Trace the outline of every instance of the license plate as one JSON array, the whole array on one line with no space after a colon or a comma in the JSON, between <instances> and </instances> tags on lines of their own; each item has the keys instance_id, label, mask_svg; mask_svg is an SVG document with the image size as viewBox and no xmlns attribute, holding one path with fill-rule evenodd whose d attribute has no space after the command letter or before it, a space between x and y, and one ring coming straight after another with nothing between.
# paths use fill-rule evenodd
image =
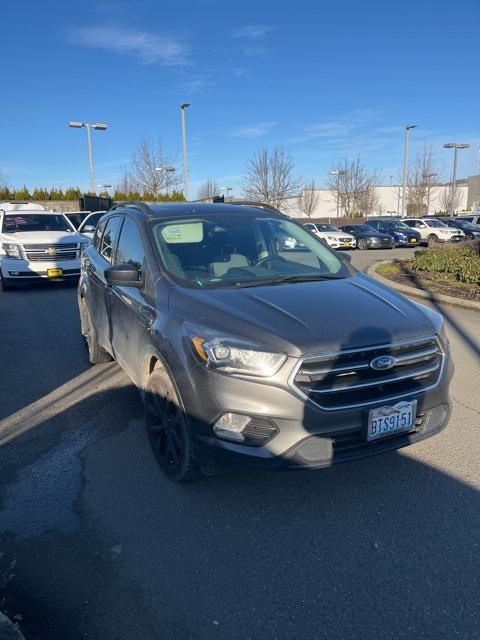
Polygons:
<instances>
[{"instance_id":1,"label":"license plate","mask_svg":"<svg viewBox=\"0 0 480 640\"><path fill-rule=\"evenodd\" d=\"M417 242L416 238L411 238L410 241L411 243L415 243Z\"/></svg>"},{"instance_id":2,"label":"license plate","mask_svg":"<svg viewBox=\"0 0 480 640\"><path fill-rule=\"evenodd\" d=\"M54 278L63 276L63 269L59 268L51 268L47 269L47 276L50 278Z\"/></svg>"},{"instance_id":3,"label":"license plate","mask_svg":"<svg viewBox=\"0 0 480 640\"><path fill-rule=\"evenodd\" d=\"M413 430L416 414L416 401L404 401L391 406L384 406L370 410L368 415L367 436L367 440L372 441L400 433L408 432Z\"/></svg>"}]
</instances>

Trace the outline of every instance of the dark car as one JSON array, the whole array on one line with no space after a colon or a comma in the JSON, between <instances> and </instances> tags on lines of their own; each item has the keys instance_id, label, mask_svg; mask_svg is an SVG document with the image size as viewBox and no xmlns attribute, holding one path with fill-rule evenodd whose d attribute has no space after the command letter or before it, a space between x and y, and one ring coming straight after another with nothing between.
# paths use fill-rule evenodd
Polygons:
<instances>
[{"instance_id":1,"label":"dark car","mask_svg":"<svg viewBox=\"0 0 480 640\"><path fill-rule=\"evenodd\" d=\"M349 225L341 226L340 229L353 235L356 239L358 249L392 249L395 243L394 239L388 234L381 232L369 225L365 224L361 224L357 225Z\"/></svg>"},{"instance_id":2,"label":"dark car","mask_svg":"<svg viewBox=\"0 0 480 640\"><path fill-rule=\"evenodd\" d=\"M480 227L467 220L461 219L445 219L444 221L448 226L452 227L457 228L463 231L467 239L471 239L475 240L480 241Z\"/></svg>"},{"instance_id":3,"label":"dark car","mask_svg":"<svg viewBox=\"0 0 480 640\"><path fill-rule=\"evenodd\" d=\"M448 392L452 369L442 316L353 269L348 262L295 222L282 215L252 207L222 204L168 204L149 207L141 202L115 206L98 222L92 244L84 251L78 297L82 329L92 364L115 358L141 392L145 403L145 422L152 448L162 470L171 480L186 481L200 472L211 474L241 464L267 468L282 466L317 468L406 446L435 434L446 426L451 412ZM300 250L282 250L276 240L279 232L295 239Z\"/></svg>"},{"instance_id":4,"label":"dark car","mask_svg":"<svg viewBox=\"0 0 480 640\"><path fill-rule=\"evenodd\" d=\"M395 220L389 220L380 219L376 220L369 220L368 225L383 233L390 235L394 240L396 246L416 246L420 244L421 240L421 236L417 231L413 230L401 221Z\"/></svg>"},{"instance_id":5,"label":"dark car","mask_svg":"<svg viewBox=\"0 0 480 640\"><path fill-rule=\"evenodd\" d=\"M456 218L458 220L465 220L470 222L477 227L480 227L480 215L476 214L471 214L473 215L466 215Z\"/></svg>"}]
</instances>

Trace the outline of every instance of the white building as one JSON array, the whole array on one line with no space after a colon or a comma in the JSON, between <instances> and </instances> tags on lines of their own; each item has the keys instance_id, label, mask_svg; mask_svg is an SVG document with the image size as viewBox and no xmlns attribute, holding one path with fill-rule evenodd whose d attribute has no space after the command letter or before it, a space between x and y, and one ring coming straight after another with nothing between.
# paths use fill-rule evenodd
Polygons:
<instances>
[{"instance_id":1,"label":"white building","mask_svg":"<svg viewBox=\"0 0 480 640\"><path fill-rule=\"evenodd\" d=\"M375 188L379 201L379 208L376 214L384 214L391 213L396 214L401 212L401 199L402 187L398 185L380 186ZM341 209L337 217L337 201L335 193L327 189L317 189L318 201L311 218L343 217ZM432 187L431 192L429 211L431 214L446 210L442 202L451 185L447 184ZM459 200L458 210L464 210L473 205L469 197L469 191L472 187L469 180L459 180L456 187ZM282 209L285 213L295 218L305 218L306 216L299 206L298 198L289 198Z\"/></svg>"}]
</instances>

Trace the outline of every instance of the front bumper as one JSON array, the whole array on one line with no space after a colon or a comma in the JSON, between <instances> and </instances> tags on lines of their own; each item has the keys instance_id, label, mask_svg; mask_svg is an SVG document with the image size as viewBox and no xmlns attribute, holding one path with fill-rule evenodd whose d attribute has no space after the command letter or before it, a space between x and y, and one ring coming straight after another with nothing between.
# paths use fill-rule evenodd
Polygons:
<instances>
[{"instance_id":1,"label":"front bumper","mask_svg":"<svg viewBox=\"0 0 480 640\"><path fill-rule=\"evenodd\" d=\"M449 356L447 355L442 375L434 389L417 394L406 395L403 400L417 399L417 425L412 433L398 435L372 442L367 441L364 435L368 410L391 403L387 401L380 401L364 407L327 411L305 400L290 388L225 376L196 365L191 372L193 385L188 396L181 390L190 423L195 457L204 472L208 474L232 466L245 466L271 468L290 467L322 468L341 462L401 448L432 436L447 426L451 412L448 391L453 369ZM276 435L261 446L252 446L220 440L213 433L212 426L221 415L228 412L238 413L272 421L277 430Z\"/></svg>"},{"instance_id":2,"label":"front bumper","mask_svg":"<svg viewBox=\"0 0 480 640\"><path fill-rule=\"evenodd\" d=\"M400 239L400 238L396 240L396 245L399 246L408 246L415 247L420 245L421 243L421 239L419 238L410 238Z\"/></svg>"},{"instance_id":3,"label":"front bumper","mask_svg":"<svg viewBox=\"0 0 480 640\"><path fill-rule=\"evenodd\" d=\"M0 260L0 264L2 275L7 280L19 282L50 280L62 280L74 278L78 278L80 274L80 259L70 260L63 260L43 262L31 262L24 260L18 260L12 259L2 256ZM52 275L52 270L62 270L62 275Z\"/></svg>"}]
</instances>

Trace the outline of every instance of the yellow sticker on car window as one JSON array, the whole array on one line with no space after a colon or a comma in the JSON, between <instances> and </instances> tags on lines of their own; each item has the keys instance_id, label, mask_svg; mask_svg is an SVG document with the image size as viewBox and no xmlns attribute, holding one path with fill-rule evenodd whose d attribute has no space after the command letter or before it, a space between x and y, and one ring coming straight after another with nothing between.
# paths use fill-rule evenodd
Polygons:
<instances>
[{"instance_id":1,"label":"yellow sticker on car window","mask_svg":"<svg viewBox=\"0 0 480 640\"><path fill-rule=\"evenodd\" d=\"M203 222L189 222L185 223L175 224L164 226L161 230L162 237L167 244L184 243L197 243L203 240Z\"/></svg>"}]
</instances>

